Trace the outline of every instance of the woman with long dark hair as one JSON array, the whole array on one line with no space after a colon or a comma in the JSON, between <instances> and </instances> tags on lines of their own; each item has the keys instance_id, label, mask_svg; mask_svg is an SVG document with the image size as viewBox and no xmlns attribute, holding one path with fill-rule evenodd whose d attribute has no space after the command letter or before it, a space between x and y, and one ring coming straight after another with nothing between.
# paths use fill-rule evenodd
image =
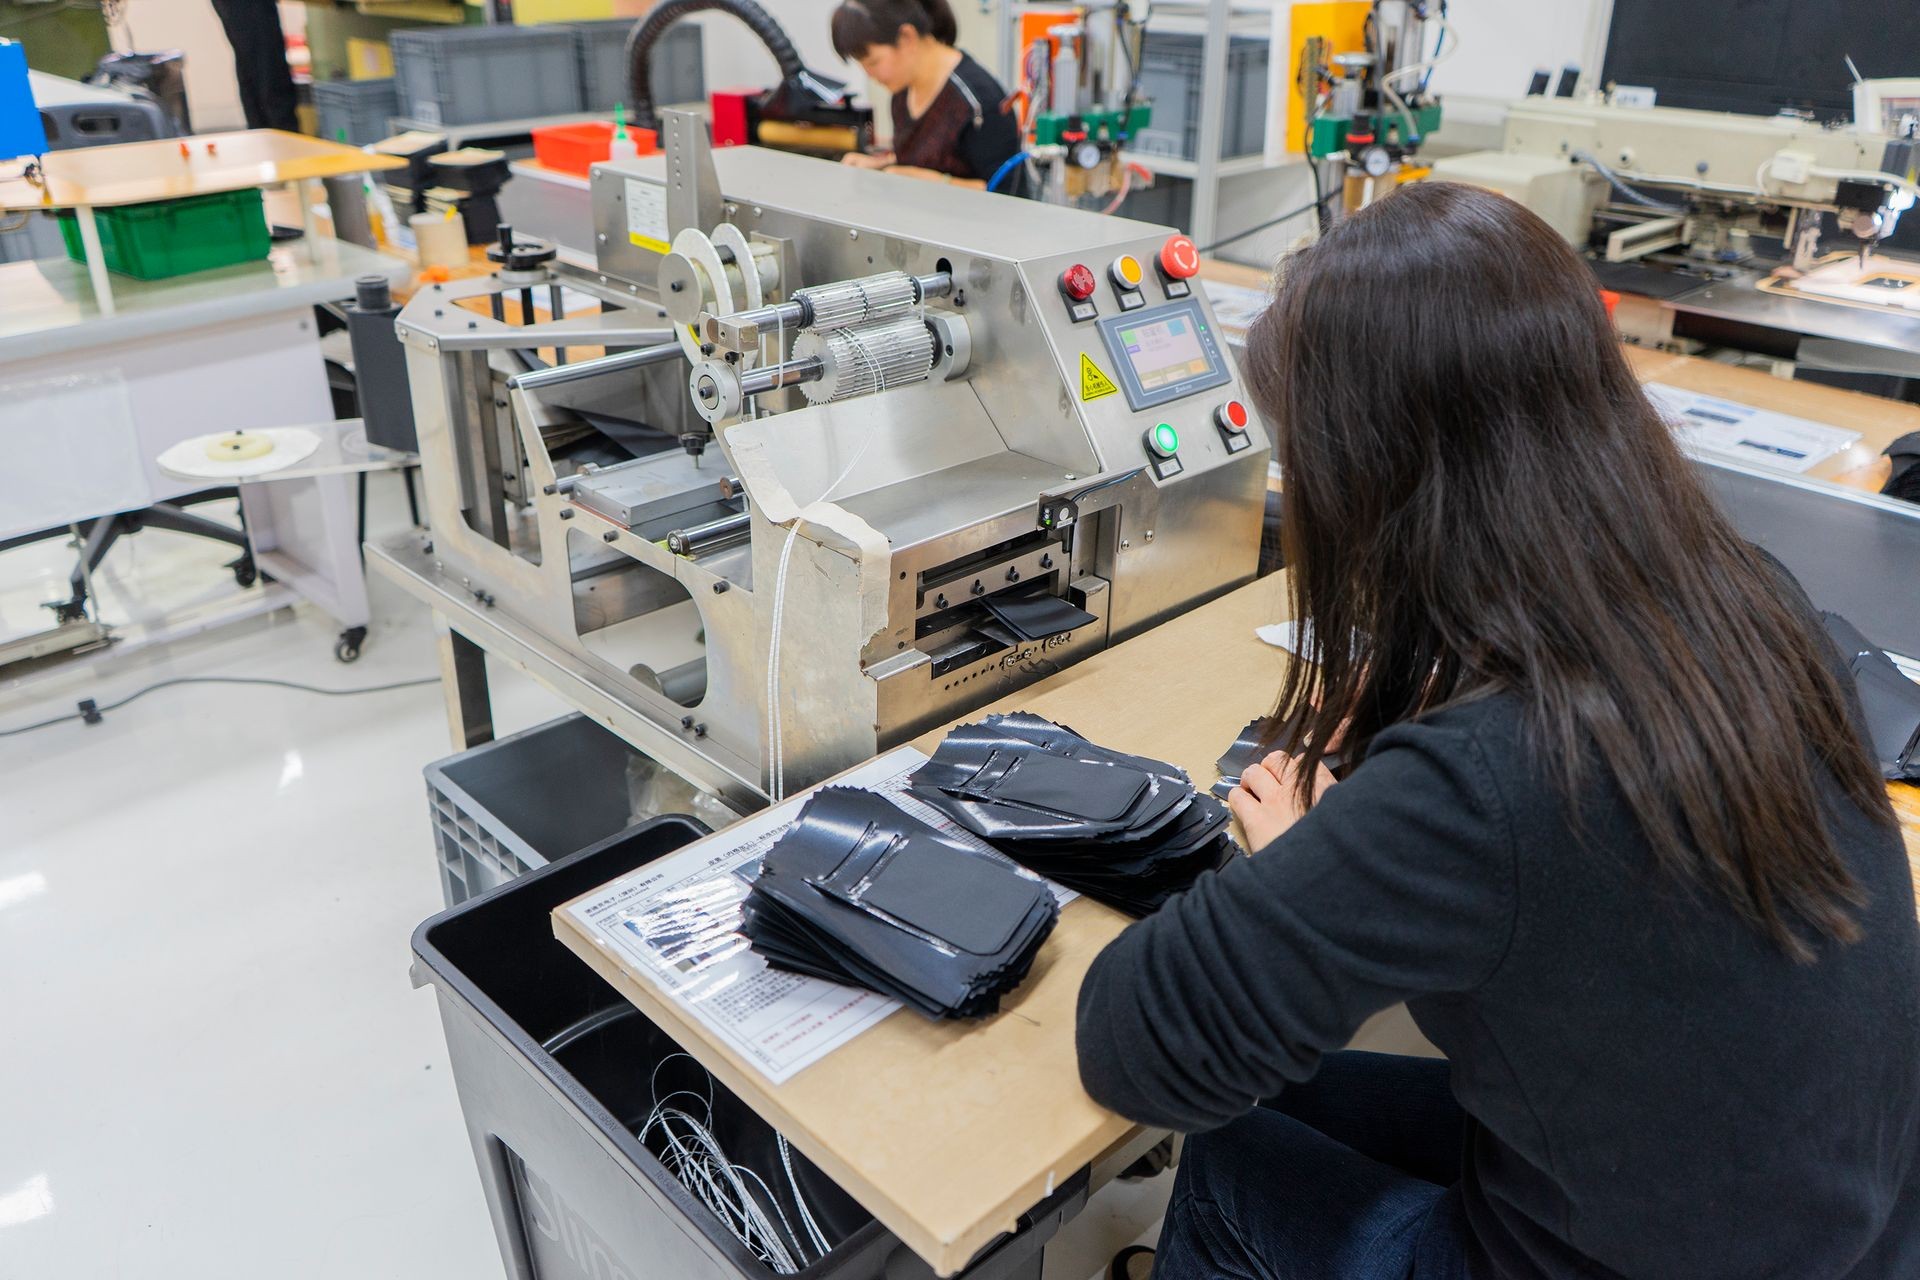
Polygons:
<instances>
[{"instance_id":1,"label":"woman with long dark hair","mask_svg":"<svg viewBox=\"0 0 1920 1280\"><path fill-rule=\"evenodd\" d=\"M1458 185L1422 182L1361 211L1282 264L1276 298L1247 340L1252 393L1275 425L1285 481L1284 538L1295 617L1311 622L1310 661L1295 663L1279 696L1277 752L1247 772L1231 801L1254 851L1122 934L1095 962L1082 989L1078 1030L1082 1079L1093 1097L1129 1118L1194 1134L1186 1145L1154 1272L1159 1278L1622 1277L1632 1280L1897 1280L1920 1272L1920 941L1911 875L1845 670L1792 579L1728 526L1629 371L1585 267L1547 224L1509 199ZM1401 1001L1448 1062L1339 1051L1368 1016ZM1337 784L1322 762L1334 745L1355 767Z\"/></svg>"},{"instance_id":2,"label":"woman with long dark hair","mask_svg":"<svg viewBox=\"0 0 1920 1280\"><path fill-rule=\"evenodd\" d=\"M891 95L892 149L878 154L848 154L844 162L924 180L1022 194L1023 178L1015 159L1021 148L1018 126L1008 107L1006 91L983 66L955 46L959 28L948 0L843 0L830 19L834 48L841 57L854 62Z\"/></svg>"}]
</instances>

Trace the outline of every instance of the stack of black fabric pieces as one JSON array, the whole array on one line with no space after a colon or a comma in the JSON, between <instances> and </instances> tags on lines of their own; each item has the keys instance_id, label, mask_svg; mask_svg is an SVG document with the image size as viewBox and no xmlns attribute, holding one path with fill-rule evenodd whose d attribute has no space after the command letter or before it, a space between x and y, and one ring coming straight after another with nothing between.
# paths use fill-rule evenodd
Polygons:
<instances>
[{"instance_id":1,"label":"stack of black fabric pieces","mask_svg":"<svg viewBox=\"0 0 1920 1280\"><path fill-rule=\"evenodd\" d=\"M955 729L910 781L910 792L1033 871L1138 917L1150 914L1204 871L1224 865L1238 850L1226 832L1230 814L1218 800L1197 792L1187 775L1172 764L1102 748L1062 726L1028 713L1013 713Z\"/></svg>"},{"instance_id":2,"label":"stack of black fabric pieces","mask_svg":"<svg viewBox=\"0 0 1920 1280\"><path fill-rule=\"evenodd\" d=\"M931 1017L978 1017L997 1011L1000 997L1021 983L1058 917L1058 904L1045 883L914 818L879 794L851 788L826 788L812 796L788 831L766 852L744 907L742 932L772 966L861 987L900 999Z\"/></svg>"}]
</instances>

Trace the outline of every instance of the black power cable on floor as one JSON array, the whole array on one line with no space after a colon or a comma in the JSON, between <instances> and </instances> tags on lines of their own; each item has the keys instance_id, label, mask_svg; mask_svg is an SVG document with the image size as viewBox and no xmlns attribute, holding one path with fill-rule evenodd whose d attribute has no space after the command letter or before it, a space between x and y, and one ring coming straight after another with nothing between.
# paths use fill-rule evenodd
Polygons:
<instances>
[{"instance_id":1,"label":"black power cable on floor","mask_svg":"<svg viewBox=\"0 0 1920 1280\"><path fill-rule=\"evenodd\" d=\"M179 685L206 684L274 687L331 697L354 696L416 688L440 683L440 677L436 676L379 685L342 689L332 689L290 681L261 677L192 676L167 679L148 686L111 703L99 706L91 698L81 701L76 712L0 731L0 738L16 736L76 720L91 724L98 723L106 712L117 710L152 692Z\"/></svg>"}]
</instances>

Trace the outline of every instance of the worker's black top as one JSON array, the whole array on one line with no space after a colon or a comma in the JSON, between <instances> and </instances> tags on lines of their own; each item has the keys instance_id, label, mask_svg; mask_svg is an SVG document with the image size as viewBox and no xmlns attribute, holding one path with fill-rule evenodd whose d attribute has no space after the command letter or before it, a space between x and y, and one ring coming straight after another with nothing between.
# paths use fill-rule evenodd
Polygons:
<instances>
[{"instance_id":1,"label":"worker's black top","mask_svg":"<svg viewBox=\"0 0 1920 1280\"><path fill-rule=\"evenodd\" d=\"M1124 933L1094 961L1079 1000L1080 1075L1093 1098L1134 1121L1190 1132L1219 1126L1315 1072L1321 1054L1343 1046L1366 1017L1404 999L1420 1028L1451 1060L1453 1089L1470 1117L1461 1194L1474 1243L1468 1265L1475 1278L1626 1277L1636 1280L1910 1280L1920 1273L1920 942L1912 881L1899 838L1829 792L1836 844L1867 895L1859 943L1822 945L1813 965L1793 963L1714 894L1655 871L1649 845L1611 780L1597 781L1582 803L1583 836L1523 735L1518 699L1501 695L1442 709L1380 735L1360 765L1271 847L1233 863Z\"/></svg>"},{"instance_id":2,"label":"worker's black top","mask_svg":"<svg viewBox=\"0 0 1920 1280\"><path fill-rule=\"evenodd\" d=\"M965 179L992 180L1021 149L1018 124L1003 89L990 73L963 51L959 64L919 118L909 115L906 91L891 97L894 157L897 164L929 169ZM1003 176L994 190L1018 195L1024 191L1024 179L1017 165Z\"/></svg>"}]
</instances>

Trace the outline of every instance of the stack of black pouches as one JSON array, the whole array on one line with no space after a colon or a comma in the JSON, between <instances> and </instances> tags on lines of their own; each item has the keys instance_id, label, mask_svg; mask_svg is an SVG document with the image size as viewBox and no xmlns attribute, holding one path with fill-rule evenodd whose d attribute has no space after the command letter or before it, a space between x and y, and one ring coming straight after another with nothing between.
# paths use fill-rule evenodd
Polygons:
<instances>
[{"instance_id":1,"label":"stack of black pouches","mask_svg":"<svg viewBox=\"0 0 1920 1280\"><path fill-rule=\"evenodd\" d=\"M1149 915L1205 871L1225 865L1237 851L1227 831L1229 812L1217 799L1197 792L1188 776L1172 764L1102 748L1066 728L1030 713L988 716L984 723L956 728L909 781L909 791L1029 869L1134 916Z\"/></svg>"},{"instance_id":2,"label":"stack of black pouches","mask_svg":"<svg viewBox=\"0 0 1920 1280\"><path fill-rule=\"evenodd\" d=\"M877 793L849 788L825 788L811 797L787 832L766 853L744 906L742 929L756 951L775 967L867 988L910 1004L931 1017L977 1017L997 1011L1001 995L1020 984L1058 917L1058 904L1045 883L920 821Z\"/></svg>"}]
</instances>

